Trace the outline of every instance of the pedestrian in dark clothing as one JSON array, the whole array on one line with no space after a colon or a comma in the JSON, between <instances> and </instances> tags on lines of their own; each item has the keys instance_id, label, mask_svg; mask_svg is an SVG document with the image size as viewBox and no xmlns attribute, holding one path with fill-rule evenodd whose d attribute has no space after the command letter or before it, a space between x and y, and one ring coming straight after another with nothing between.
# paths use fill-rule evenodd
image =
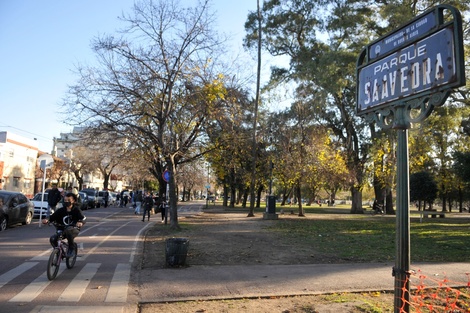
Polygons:
<instances>
[{"instance_id":1,"label":"pedestrian in dark clothing","mask_svg":"<svg viewBox=\"0 0 470 313\"><path fill-rule=\"evenodd\" d=\"M147 217L149 222L150 216L150 212L154 205L153 198L149 193L147 193L143 200L142 205L143 209L143 213L142 222L144 222L146 213L147 213Z\"/></svg>"},{"instance_id":2,"label":"pedestrian in dark clothing","mask_svg":"<svg viewBox=\"0 0 470 313\"><path fill-rule=\"evenodd\" d=\"M106 189L104 192L104 207L106 208L108 207L109 197L109 193Z\"/></svg>"},{"instance_id":3,"label":"pedestrian in dark clothing","mask_svg":"<svg viewBox=\"0 0 470 313\"><path fill-rule=\"evenodd\" d=\"M48 209L46 214L46 218L49 218L50 214L54 212L52 211L55 211L58 203L62 200L62 196L56 184L52 184L52 189L48 191L48 200L47 198L48 204Z\"/></svg>"},{"instance_id":4,"label":"pedestrian in dark clothing","mask_svg":"<svg viewBox=\"0 0 470 313\"><path fill-rule=\"evenodd\" d=\"M160 222L164 223L166 212L167 204L165 198L166 197L162 197L160 204L161 215L162 221Z\"/></svg>"}]
</instances>

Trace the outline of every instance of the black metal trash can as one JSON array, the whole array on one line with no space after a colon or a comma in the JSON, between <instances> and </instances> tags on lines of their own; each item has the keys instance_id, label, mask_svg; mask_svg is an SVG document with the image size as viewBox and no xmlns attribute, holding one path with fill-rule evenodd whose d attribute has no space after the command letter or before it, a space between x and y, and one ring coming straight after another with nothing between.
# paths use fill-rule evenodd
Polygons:
<instances>
[{"instance_id":1,"label":"black metal trash can","mask_svg":"<svg viewBox=\"0 0 470 313\"><path fill-rule=\"evenodd\" d=\"M186 262L186 258L189 246L189 239L185 238L170 238L166 240L166 247L165 251L166 261L167 266L174 267L180 266L184 266Z\"/></svg>"},{"instance_id":2,"label":"black metal trash can","mask_svg":"<svg viewBox=\"0 0 470 313\"><path fill-rule=\"evenodd\" d=\"M267 213L271 214L275 214L276 212L276 200L275 196L268 196Z\"/></svg>"}]
</instances>

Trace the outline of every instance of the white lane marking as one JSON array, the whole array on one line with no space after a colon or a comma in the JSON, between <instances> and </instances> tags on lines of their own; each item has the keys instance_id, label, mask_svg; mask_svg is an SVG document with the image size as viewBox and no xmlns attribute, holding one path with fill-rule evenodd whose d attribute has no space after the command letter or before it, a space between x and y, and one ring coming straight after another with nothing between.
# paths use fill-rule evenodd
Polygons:
<instances>
[{"instance_id":1,"label":"white lane marking","mask_svg":"<svg viewBox=\"0 0 470 313\"><path fill-rule=\"evenodd\" d=\"M101 264L102 263L87 263L82 269L70 283L60 296L58 300L60 302L78 302L85 291L91 280L96 273Z\"/></svg>"},{"instance_id":2,"label":"white lane marking","mask_svg":"<svg viewBox=\"0 0 470 313\"><path fill-rule=\"evenodd\" d=\"M84 260L89 256L93 254L96 249L97 249L118 231L122 228L126 226L133 221L130 221L126 223L117 228L112 232L96 245L91 249L90 249L88 253L83 255L82 260Z\"/></svg>"},{"instance_id":3,"label":"white lane marking","mask_svg":"<svg viewBox=\"0 0 470 313\"><path fill-rule=\"evenodd\" d=\"M134 242L132 250L129 261L132 264L134 260L137 249L137 245L140 241L141 235L144 230L151 225L154 225L150 223L147 223L146 226L141 229L136 235L134 239Z\"/></svg>"},{"instance_id":4,"label":"white lane marking","mask_svg":"<svg viewBox=\"0 0 470 313\"><path fill-rule=\"evenodd\" d=\"M105 302L127 302L128 284L130 277L130 272L131 268L130 264L119 263L116 268L106 297Z\"/></svg>"},{"instance_id":5,"label":"white lane marking","mask_svg":"<svg viewBox=\"0 0 470 313\"><path fill-rule=\"evenodd\" d=\"M46 271L43 274L38 277L31 283L27 286L19 293L16 296L9 300L9 302L31 302L52 282L48 280ZM65 268L65 264L59 268L58 276L63 272Z\"/></svg>"},{"instance_id":6,"label":"white lane marking","mask_svg":"<svg viewBox=\"0 0 470 313\"><path fill-rule=\"evenodd\" d=\"M33 267L39 263L40 262L26 262L20 265L1 275L0 276L0 288L2 287L10 281L22 274Z\"/></svg>"},{"instance_id":7,"label":"white lane marking","mask_svg":"<svg viewBox=\"0 0 470 313\"><path fill-rule=\"evenodd\" d=\"M51 249L49 249L36 256L30 259L29 261L41 261L48 260L50 252L51 252Z\"/></svg>"}]
</instances>

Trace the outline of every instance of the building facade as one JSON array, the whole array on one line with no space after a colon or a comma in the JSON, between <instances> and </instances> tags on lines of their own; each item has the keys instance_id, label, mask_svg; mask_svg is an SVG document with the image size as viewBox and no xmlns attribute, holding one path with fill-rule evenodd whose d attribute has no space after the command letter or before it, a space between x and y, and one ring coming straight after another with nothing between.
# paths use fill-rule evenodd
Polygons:
<instances>
[{"instance_id":1,"label":"building facade","mask_svg":"<svg viewBox=\"0 0 470 313\"><path fill-rule=\"evenodd\" d=\"M7 131L0 131L0 189L21 192L29 198L34 197L35 172L37 164L38 152L38 147L34 140L17 135Z\"/></svg>"}]
</instances>

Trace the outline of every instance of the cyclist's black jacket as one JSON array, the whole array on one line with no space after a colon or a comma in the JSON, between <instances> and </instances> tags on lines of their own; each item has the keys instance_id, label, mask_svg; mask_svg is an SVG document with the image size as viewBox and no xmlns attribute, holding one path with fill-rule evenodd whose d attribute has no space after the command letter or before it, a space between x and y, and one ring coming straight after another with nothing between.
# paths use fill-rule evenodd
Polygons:
<instances>
[{"instance_id":1,"label":"cyclist's black jacket","mask_svg":"<svg viewBox=\"0 0 470 313\"><path fill-rule=\"evenodd\" d=\"M81 222L85 225L86 217L80 209L75 203L69 213L65 207L60 208L51 215L48 221L53 222L57 225L59 229L62 228L62 230L66 226L76 226L76 222Z\"/></svg>"}]
</instances>

